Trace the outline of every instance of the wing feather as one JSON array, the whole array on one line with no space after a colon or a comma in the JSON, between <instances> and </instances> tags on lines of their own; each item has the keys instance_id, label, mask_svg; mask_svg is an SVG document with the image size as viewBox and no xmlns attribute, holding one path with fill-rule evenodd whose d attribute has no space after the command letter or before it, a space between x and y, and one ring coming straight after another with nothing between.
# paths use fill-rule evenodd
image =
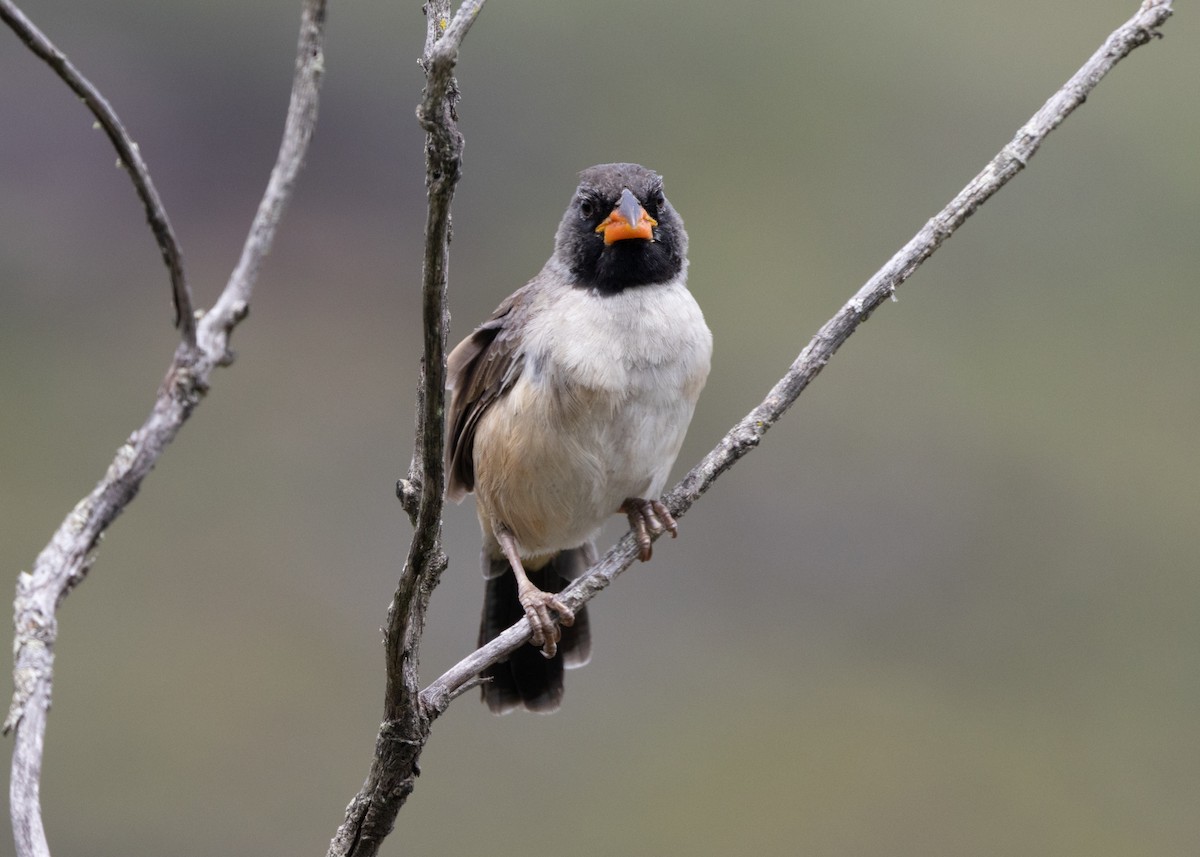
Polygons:
<instances>
[{"instance_id":1,"label":"wing feather","mask_svg":"<svg viewBox=\"0 0 1200 857\"><path fill-rule=\"evenodd\" d=\"M520 376L524 357L520 333L528 314L528 293L530 286L526 286L504 300L489 318L453 349L448 358L447 374L450 402L447 414L447 445L446 450L447 496L457 502L474 488L474 465L473 450L475 431L481 417L494 402L506 394Z\"/></svg>"}]
</instances>

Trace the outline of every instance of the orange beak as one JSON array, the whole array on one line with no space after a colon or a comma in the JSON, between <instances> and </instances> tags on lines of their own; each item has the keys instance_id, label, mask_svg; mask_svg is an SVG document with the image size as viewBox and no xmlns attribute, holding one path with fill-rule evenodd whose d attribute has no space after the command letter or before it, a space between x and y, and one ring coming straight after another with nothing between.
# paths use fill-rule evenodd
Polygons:
<instances>
[{"instance_id":1,"label":"orange beak","mask_svg":"<svg viewBox=\"0 0 1200 857\"><path fill-rule=\"evenodd\" d=\"M596 232L602 234L606 245L610 245L621 240L636 238L653 241L653 227L657 225L657 221L651 218L632 193L626 187L622 193L617 205L603 222L596 228Z\"/></svg>"}]
</instances>

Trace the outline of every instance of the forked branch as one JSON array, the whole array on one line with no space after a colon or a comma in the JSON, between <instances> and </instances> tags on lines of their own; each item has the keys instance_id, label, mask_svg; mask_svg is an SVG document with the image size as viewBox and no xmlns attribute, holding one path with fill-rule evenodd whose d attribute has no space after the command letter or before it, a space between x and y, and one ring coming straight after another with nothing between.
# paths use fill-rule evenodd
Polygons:
<instances>
[{"instance_id":1,"label":"forked branch","mask_svg":"<svg viewBox=\"0 0 1200 857\"><path fill-rule=\"evenodd\" d=\"M36 560L32 571L19 574L14 605L14 696L3 730L15 732L9 802L18 857L46 857L50 854L43 826L39 794L44 733L51 697L58 608L64 598L87 576L102 534L135 497L143 481L206 392L213 370L233 359L227 345L233 330L246 314L259 266L271 245L282 210L299 170L316 121L318 85L322 76L325 0L305 0L290 104L283 139L267 189L254 220L240 260L215 306L177 348L148 418L119 449L103 478L66 518ZM5 22L15 20L12 4L2 0ZM137 164L148 186L149 180L133 146L130 165ZM122 129L114 140L119 149L129 141ZM194 318L189 305L179 304L189 322ZM21 15L25 32L36 32Z\"/></svg>"}]
</instances>

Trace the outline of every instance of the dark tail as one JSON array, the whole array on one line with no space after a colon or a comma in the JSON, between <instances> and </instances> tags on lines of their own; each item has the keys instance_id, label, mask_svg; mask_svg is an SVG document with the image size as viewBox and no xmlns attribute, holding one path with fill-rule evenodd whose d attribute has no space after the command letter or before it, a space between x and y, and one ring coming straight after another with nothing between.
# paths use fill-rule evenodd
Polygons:
<instances>
[{"instance_id":1,"label":"dark tail","mask_svg":"<svg viewBox=\"0 0 1200 857\"><path fill-rule=\"evenodd\" d=\"M574 625L563 628L556 657L547 660L534 646L526 645L482 673L488 680L482 685L483 699L493 713L502 714L520 707L536 712L549 713L559 709L564 691L563 670L584 665L590 657L590 634L588 613L585 605L576 612ZM484 556L487 585L478 643L483 646L525 615L518 598L516 580L505 559L494 560ZM591 552L590 545L559 552L543 569L527 572L531 582L544 592L557 593L586 569Z\"/></svg>"}]
</instances>

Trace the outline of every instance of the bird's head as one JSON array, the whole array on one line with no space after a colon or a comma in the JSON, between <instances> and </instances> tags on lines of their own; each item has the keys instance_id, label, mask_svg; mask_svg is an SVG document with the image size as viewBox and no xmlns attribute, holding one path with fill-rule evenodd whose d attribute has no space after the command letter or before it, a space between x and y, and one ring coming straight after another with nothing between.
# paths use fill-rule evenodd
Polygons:
<instances>
[{"instance_id":1,"label":"bird's head","mask_svg":"<svg viewBox=\"0 0 1200 857\"><path fill-rule=\"evenodd\" d=\"M558 229L555 252L577 286L596 290L603 294L614 294L630 288L668 282L680 275L686 266L687 236L681 219L664 195L662 178L652 171L635 164L618 163L594 166L580 173L580 183Z\"/></svg>"}]
</instances>

